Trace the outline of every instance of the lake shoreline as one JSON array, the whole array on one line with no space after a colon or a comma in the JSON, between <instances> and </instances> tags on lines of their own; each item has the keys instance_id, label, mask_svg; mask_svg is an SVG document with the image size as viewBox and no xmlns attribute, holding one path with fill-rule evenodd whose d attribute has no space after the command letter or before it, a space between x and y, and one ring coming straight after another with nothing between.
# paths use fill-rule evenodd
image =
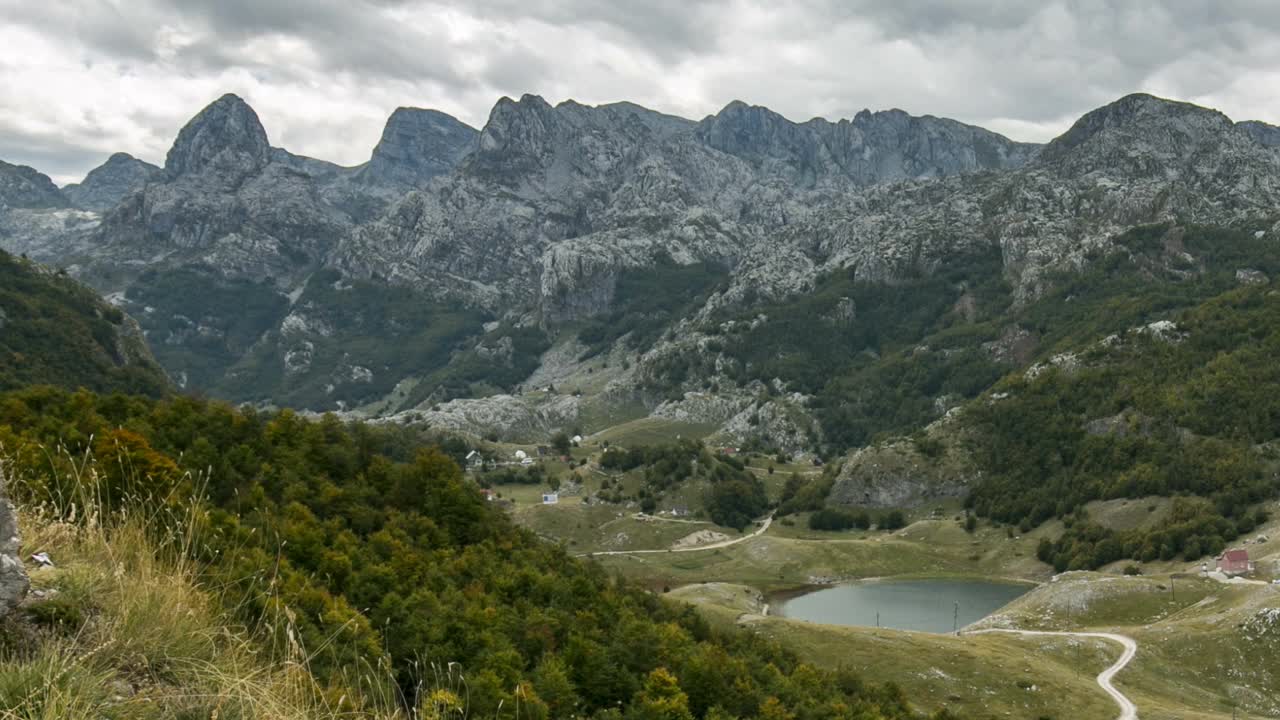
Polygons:
<instances>
[{"instance_id":1,"label":"lake shoreline","mask_svg":"<svg viewBox=\"0 0 1280 720\"><path fill-rule=\"evenodd\" d=\"M805 586L767 594L766 598L774 617L828 625L866 627L937 633L950 632L979 622L1033 589L1037 584L976 577L897 577L856 579L848 582Z\"/></svg>"}]
</instances>

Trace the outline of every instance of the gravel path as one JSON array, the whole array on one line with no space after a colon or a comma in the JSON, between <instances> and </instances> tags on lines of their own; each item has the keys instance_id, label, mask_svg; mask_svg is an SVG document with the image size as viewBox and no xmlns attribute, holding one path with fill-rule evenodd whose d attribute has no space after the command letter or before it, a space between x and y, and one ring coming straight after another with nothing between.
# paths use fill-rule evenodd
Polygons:
<instances>
[{"instance_id":1,"label":"gravel path","mask_svg":"<svg viewBox=\"0 0 1280 720\"><path fill-rule=\"evenodd\" d=\"M1113 686L1112 680L1116 674L1126 667L1136 654L1138 644L1133 639L1119 634L1088 632L1063 632L999 629L973 630L965 634L1005 633L1029 636L1063 636L1097 638L1113 641L1123 646L1124 651L1117 661L1097 676L1097 683L1119 706L1121 711L1118 720L1138 720L1137 709L1133 702Z\"/></svg>"}]
</instances>

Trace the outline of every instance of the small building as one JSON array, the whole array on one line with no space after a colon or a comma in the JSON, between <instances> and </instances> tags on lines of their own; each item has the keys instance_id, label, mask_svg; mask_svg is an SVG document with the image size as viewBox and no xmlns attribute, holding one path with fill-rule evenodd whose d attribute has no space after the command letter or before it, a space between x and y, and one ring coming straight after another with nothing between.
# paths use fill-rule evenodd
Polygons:
<instances>
[{"instance_id":1,"label":"small building","mask_svg":"<svg viewBox=\"0 0 1280 720\"><path fill-rule=\"evenodd\" d=\"M525 460L528 456L526 452L522 450L517 450L514 455L516 460Z\"/></svg>"},{"instance_id":2,"label":"small building","mask_svg":"<svg viewBox=\"0 0 1280 720\"><path fill-rule=\"evenodd\" d=\"M549 505L558 504L559 496L556 492L542 493L542 504Z\"/></svg>"},{"instance_id":3,"label":"small building","mask_svg":"<svg viewBox=\"0 0 1280 720\"><path fill-rule=\"evenodd\" d=\"M524 466L532 465L534 461L531 457L525 457L520 460L520 464Z\"/></svg>"},{"instance_id":4,"label":"small building","mask_svg":"<svg viewBox=\"0 0 1280 720\"><path fill-rule=\"evenodd\" d=\"M491 502L495 499L496 495L494 491L490 489L486 488L481 488L480 493L486 500Z\"/></svg>"},{"instance_id":5,"label":"small building","mask_svg":"<svg viewBox=\"0 0 1280 720\"><path fill-rule=\"evenodd\" d=\"M1229 576L1251 574L1254 570L1254 565L1245 549L1230 549L1217 559L1219 572Z\"/></svg>"},{"instance_id":6,"label":"small building","mask_svg":"<svg viewBox=\"0 0 1280 720\"><path fill-rule=\"evenodd\" d=\"M539 457L551 456L553 453L552 449L548 446L542 445L537 447L536 451Z\"/></svg>"},{"instance_id":7,"label":"small building","mask_svg":"<svg viewBox=\"0 0 1280 720\"><path fill-rule=\"evenodd\" d=\"M477 450L472 449L466 456L466 463L469 468L478 468L482 466L484 461L482 454Z\"/></svg>"},{"instance_id":8,"label":"small building","mask_svg":"<svg viewBox=\"0 0 1280 720\"><path fill-rule=\"evenodd\" d=\"M574 435L571 439L571 441L575 446L580 444L583 440L583 437L580 435Z\"/></svg>"},{"instance_id":9,"label":"small building","mask_svg":"<svg viewBox=\"0 0 1280 720\"><path fill-rule=\"evenodd\" d=\"M685 517L691 515L687 505L676 505L671 508L670 514L675 517Z\"/></svg>"}]
</instances>

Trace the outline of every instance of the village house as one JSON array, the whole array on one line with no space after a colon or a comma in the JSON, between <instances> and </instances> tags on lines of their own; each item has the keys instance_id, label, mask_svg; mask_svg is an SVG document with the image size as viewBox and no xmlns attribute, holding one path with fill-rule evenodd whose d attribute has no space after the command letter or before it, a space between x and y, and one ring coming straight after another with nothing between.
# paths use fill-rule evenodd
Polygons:
<instances>
[{"instance_id":1,"label":"village house","mask_svg":"<svg viewBox=\"0 0 1280 720\"><path fill-rule=\"evenodd\" d=\"M1219 572L1229 576L1251 574L1254 570L1254 564L1250 559L1247 551L1243 549L1231 549L1223 553L1217 560L1218 564L1217 568Z\"/></svg>"},{"instance_id":2,"label":"village house","mask_svg":"<svg viewBox=\"0 0 1280 720\"><path fill-rule=\"evenodd\" d=\"M472 449L466 456L466 463L469 468L476 469L482 467L484 460L482 454L477 450Z\"/></svg>"},{"instance_id":3,"label":"village house","mask_svg":"<svg viewBox=\"0 0 1280 720\"><path fill-rule=\"evenodd\" d=\"M547 505L558 504L559 496L556 492L542 493L542 504Z\"/></svg>"}]
</instances>

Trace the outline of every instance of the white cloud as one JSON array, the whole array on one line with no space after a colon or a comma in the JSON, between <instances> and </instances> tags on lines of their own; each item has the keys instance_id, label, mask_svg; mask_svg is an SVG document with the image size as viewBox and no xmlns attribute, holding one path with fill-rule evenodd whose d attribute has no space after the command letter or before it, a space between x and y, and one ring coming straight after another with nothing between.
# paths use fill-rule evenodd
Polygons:
<instances>
[{"instance_id":1,"label":"white cloud","mask_svg":"<svg viewBox=\"0 0 1280 720\"><path fill-rule=\"evenodd\" d=\"M1239 0L1228 9L1213 0L1166 2L942 0L659 0L643 3L584 0L275 0L53 0L43 3L0 0L0 28L8 50L0 61L0 158L34 165L62 182L76 180L113 151L122 150L159 164L181 124L224 91L240 94L258 111L274 145L347 165L366 160L391 109L403 105L434 107L479 127L498 96L539 93L552 103L571 98L588 103L627 100L697 119L736 99L768 106L795 120L848 117L865 107L953 117L1024 140L1047 141L1082 113L1131 91L1148 91L1217 107L1237 119L1280 120L1280 6L1260 0Z\"/></svg>"}]
</instances>

